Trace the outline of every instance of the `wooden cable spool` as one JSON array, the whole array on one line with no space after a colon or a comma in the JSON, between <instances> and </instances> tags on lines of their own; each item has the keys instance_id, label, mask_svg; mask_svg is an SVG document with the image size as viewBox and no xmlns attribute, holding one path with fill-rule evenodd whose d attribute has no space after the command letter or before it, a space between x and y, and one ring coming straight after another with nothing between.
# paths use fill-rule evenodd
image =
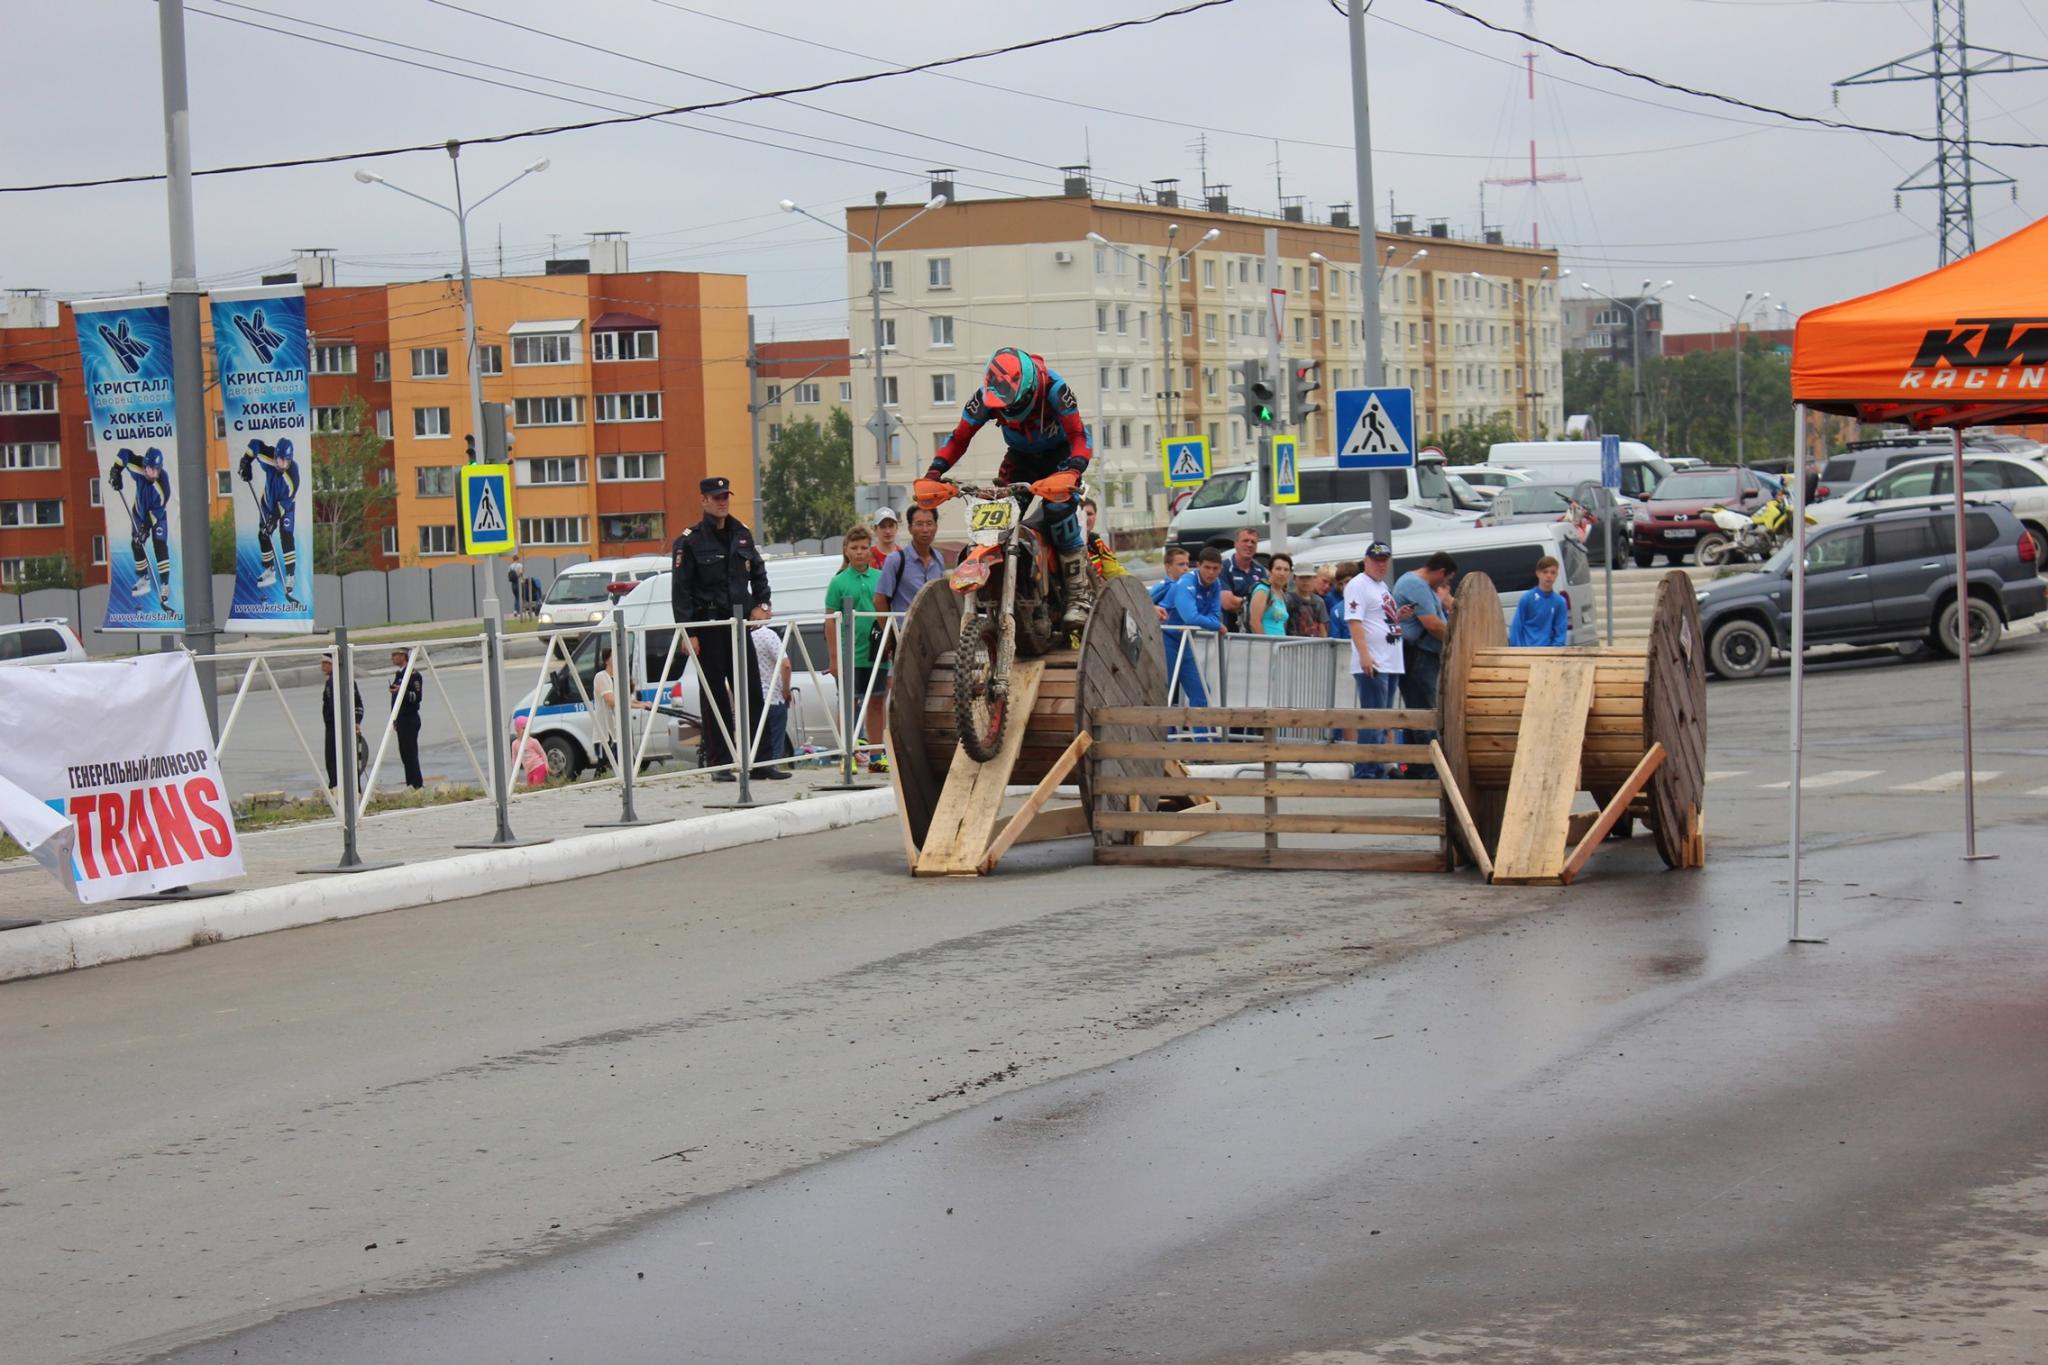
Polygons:
<instances>
[{"instance_id":1,"label":"wooden cable spool","mask_svg":"<svg viewBox=\"0 0 2048 1365\"><path fill-rule=\"evenodd\" d=\"M1594 694L1580 757L1580 784L1604 803L1622 785L1653 744L1662 743L1666 756L1646 792L1647 817L1667 866L1686 866L1694 816L1703 808L1705 717L1704 661L1694 588L1686 574L1673 572L1660 582L1648 645L1561 649L1509 649L1498 595L1486 575L1473 573L1461 580L1439 693L1444 751L1482 837L1491 843L1499 837L1502 806L1512 773L1531 664L1540 657L1561 655L1594 660Z\"/></svg>"},{"instance_id":2,"label":"wooden cable spool","mask_svg":"<svg viewBox=\"0 0 2048 1365\"><path fill-rule=\"evenodd\" d=\"M1157 614L1142 584L1135 577L1119 576L1098 584L1097 603L1078 649L1059 650L1044 656L1046 667L1027 724L1023 747L1007 780L1013 784L1036 783L1074 740L1091 708L1115 705L1165 705L1167 695L1165 661ZM959 740L953 713L953 652L960 624L960 598L942 578L921 590L907 614L892 659L887 721L906 818L915 844L923 845ZM1114 766L1132 776L1164 776L1164 762L1121 761ZM1089 765L1081 766L1079 779L1086 801Z\"/></svg>"}]
</instances>

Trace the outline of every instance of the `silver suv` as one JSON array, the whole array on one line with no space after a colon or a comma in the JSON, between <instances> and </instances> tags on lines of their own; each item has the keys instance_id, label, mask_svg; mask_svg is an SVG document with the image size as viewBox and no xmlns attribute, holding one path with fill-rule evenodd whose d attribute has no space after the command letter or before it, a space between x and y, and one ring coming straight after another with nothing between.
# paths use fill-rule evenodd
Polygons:
<instances>
[{"instance_id":1,"label":"silver suv","mask_svg":"<svg viewBox=\"0 0 2048 1365\"><path fill-rule=\"evenodd\" d=\"M20 665L43 665L84 660L87 656L83 646L64 618L50 617L14 624L0 625L0 667Z\"/></svg>"}]
</instances>

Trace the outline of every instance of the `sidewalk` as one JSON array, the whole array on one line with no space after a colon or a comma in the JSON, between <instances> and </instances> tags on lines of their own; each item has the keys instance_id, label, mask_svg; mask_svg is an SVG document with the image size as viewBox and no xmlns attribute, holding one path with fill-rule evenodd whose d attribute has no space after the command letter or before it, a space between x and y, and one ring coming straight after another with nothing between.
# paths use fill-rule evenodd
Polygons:
<instances>
[{"instance_id":1,"label":"sidewalk","mask_svg":"<svg viewBox=\"0 0 2048 1365\"><path fill-rule=\"evenodd\" d=\"M886 778L859 776L869 790L850 793L824 791L841 777L834 769L801 769L790 780L753 783L756 808L744 811L713 810L738 799L738 785L686 773L635 785L636 812L645 823L624 829L589 828L620 817L619 785L590 783L514 797L509 818L515 837L549 842L521 848L482 850L457 847L483 842L495 833L494 807L486 799L394 812L364 819L357 844L363 862L393 867L347 875L307 875L307 870L335 867L341 854L341 825L334 819L243 834L244 877L208 887L231 894L183 901L80 904L44 870L25 857L0 862L0 897L9 917L44 921L40 926L0 932L0 981L298 925L539 884L882 818L895 809Z\"/></svg>"}]
</instances>

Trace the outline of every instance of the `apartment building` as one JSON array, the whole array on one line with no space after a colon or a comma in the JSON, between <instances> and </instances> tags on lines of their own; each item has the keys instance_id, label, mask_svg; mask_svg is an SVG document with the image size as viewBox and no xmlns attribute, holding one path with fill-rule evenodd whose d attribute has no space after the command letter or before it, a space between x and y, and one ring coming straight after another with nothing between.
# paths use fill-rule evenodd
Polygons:
<instances>
[{"instance_id":1,"label":"apartment building","mask_svg":"<svg viewBox=\"0 0 2048 1365\"><path fill-rule=\"evenodd\" d=\"M1645 359L1665 353L1662 301L1654 296L1635 296L1614 300L1582 294L1562 299L1562 320L1564 349L1595 352L1602 358L1627 366L1633 363L1638 339Z\"/></svg>"},{"instance_id":2,"label":"apartment building","mask_svg":"<svg viewBox=\"0 0 2048 1365\"><path fill-rule=\"evenodd\" d=\"M660 551L701 512L697 484L708 472L727 475L745 506L753 494L747 423L746 285L742 276L630 271L623 240L593 242L593 259L550 262L550 274L474 281L483 400L508 405L520 543L541 552L581 551L594 557ZM470 402L458 280L337 288L330 256L302 257L298 277L306 283L315 434L337 433L359 398L385 447L377 477L395 483L396 497L370 548L373 567L430 564L460 555L455 485L470 433ZM105 581L107 560L97 472L70 309L48 301L12 302L0 319L0 583L12 582L28 558L66 554L91 583ZM237 450L230 449L215 393L206 402L214 518L231 516ZM202 340L212 374L209 310L202 308Z\"/></svg>"},{"instance_id":3,"label":"apartment building","mask_svg":"<svg viewBox=\"0 0 2048 1365\"><path fill-rule=\"evenodd\" d=\"M781 431L808 418L822 425L834 407L854 410L854 382L848 342L844 337L807 340L762 342L757 345L756 391L753 398L764 460ZM856 461L862 445L856 437Z\"/></svg>"},{"instance_id":4,"label":"apartment building","mask_svg":"<svg viewBox=\"0 0 2048 1365\"><path fill-rule=\"evenodd\" d=\"M1285 290L1281 345L1288 360L1323 363L1323 409L1300 434L1305 458L1332 453L1331 392L1366 383L1357 232L1339 215L1330 223L1254 216L1226 209L1099 198L1078 180L1059 197L953 203L904 226L922 204L849 211L848 226L866 235L902 228L879 258L883 309L878 336L867 311L869 251L847 238L853 345L872 345L884 359L884 400L901 422L892 450L892 482L915 477L952 426L994 348L1016 344L1044 357L1074 388L1093 432L1099 495L1123 528L1165 524L1167 509L1157 450L1165 434L1207 434L1217 465L1249 462L1256 446L1230 408L1231 366L1265 358L1271 291ZM1418 439L1504 413L1525 433L1554 434L1563 426L1556 252L1454 238L1439 225L1419 232L1404 220L1405 231L1379 234L1378 272L1387 382L1416 390ZM865 424L874 408L872 374L855 365L853 420ZM970 471L992 473L1001 443L991 434L969 456ZM1279 278L1269 280L1263 247L1266 228L1279 231Z\"/></svg>"}]
</instances>

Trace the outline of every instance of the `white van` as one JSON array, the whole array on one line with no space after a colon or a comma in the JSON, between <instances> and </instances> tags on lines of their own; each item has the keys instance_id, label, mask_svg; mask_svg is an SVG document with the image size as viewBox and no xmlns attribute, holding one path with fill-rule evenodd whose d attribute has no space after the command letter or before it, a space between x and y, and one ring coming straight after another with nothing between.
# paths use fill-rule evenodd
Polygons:
<instances>
[{"instance_id":1,"label":"white van","mask_svg":"<svg viewBox=\"0 0 2048 1365\"><path fill-rule=\"evenodd\" d=\"M1536 482L1575 482L1582 479L1601 479L1600 441L1508 442L1490 446L1487 464L1526 470ZM1620 491L1625 498L1645 501L1660 480L1672 472L1672 466L1649 447L1639 442L1620 441L1622 484Z\"/></svg>"},{"instance_id":2,"label":"white van","mask_svg":"<svg viewBox=\"0 0 2048 1365\"><path fill-rule=\"evenodd\" d=\"M561 570L547 592L536 620L540 630L581 630L609 618L611 585L622 582L641 582L667 569L669 562L667 555L645 555L588 561Z\"/></svg>"},{"instance_id":3,"label":"white van","mask_svg":"<svg viewBox=\"0 0 2048 1365\"><path fill-rule=\"evenodd\" d=\"M654 718L657 730L643 751L648 760L672 760L693 751L702 718L697 674L683 645L669 658L675 623L672 607L672 576L665 560L617 603L625 613L631 644L630 673L638 699L656 702L656 711L634 713L635 746L644 725ZM574 776L591 764L594 748L593 725L583 698L588 695L610 630L602 625L584 625L588 632L570 649L566 666L559 648L544 678L517 698L513 715L528 717L528 732L546 751L551 777ZM792 744L805 734L831 748L838 705L837 681L823 671L828 661L822 626L806 625L793 632L789 647L796 703L788 724ZM788 557L766 561L774 608L780 618L822 615L826 585L843 563L837 555ZM580 694L566 676L565 667L572 666L583 682ZM609 603L598 615L609 619Z\"/></svg>"},{"instance_id":4,"label":"white van","mask_svg":"<svg viewBox=\"0 0 2048 1365\"><path fill-rule=\"evenodd\" d=\"M1229 545L1239 528L1250 525L1264 534L1269 526L1270 511L1259 490L1260 472L1256 465L1226 468L1210 476L1171 520L1168 542L1196 550L1207 544ZM1301 461L1298 471L1301 501L1286 508L1290 536L1350 507L1370 504L1370 470L1339 469L1334 458ZM1415 469L1387 470L1390 505L1400 508L1420 508L1453 514L1457 512L1441 463L1424 462Z\"/></svg>"}]
</instances>

